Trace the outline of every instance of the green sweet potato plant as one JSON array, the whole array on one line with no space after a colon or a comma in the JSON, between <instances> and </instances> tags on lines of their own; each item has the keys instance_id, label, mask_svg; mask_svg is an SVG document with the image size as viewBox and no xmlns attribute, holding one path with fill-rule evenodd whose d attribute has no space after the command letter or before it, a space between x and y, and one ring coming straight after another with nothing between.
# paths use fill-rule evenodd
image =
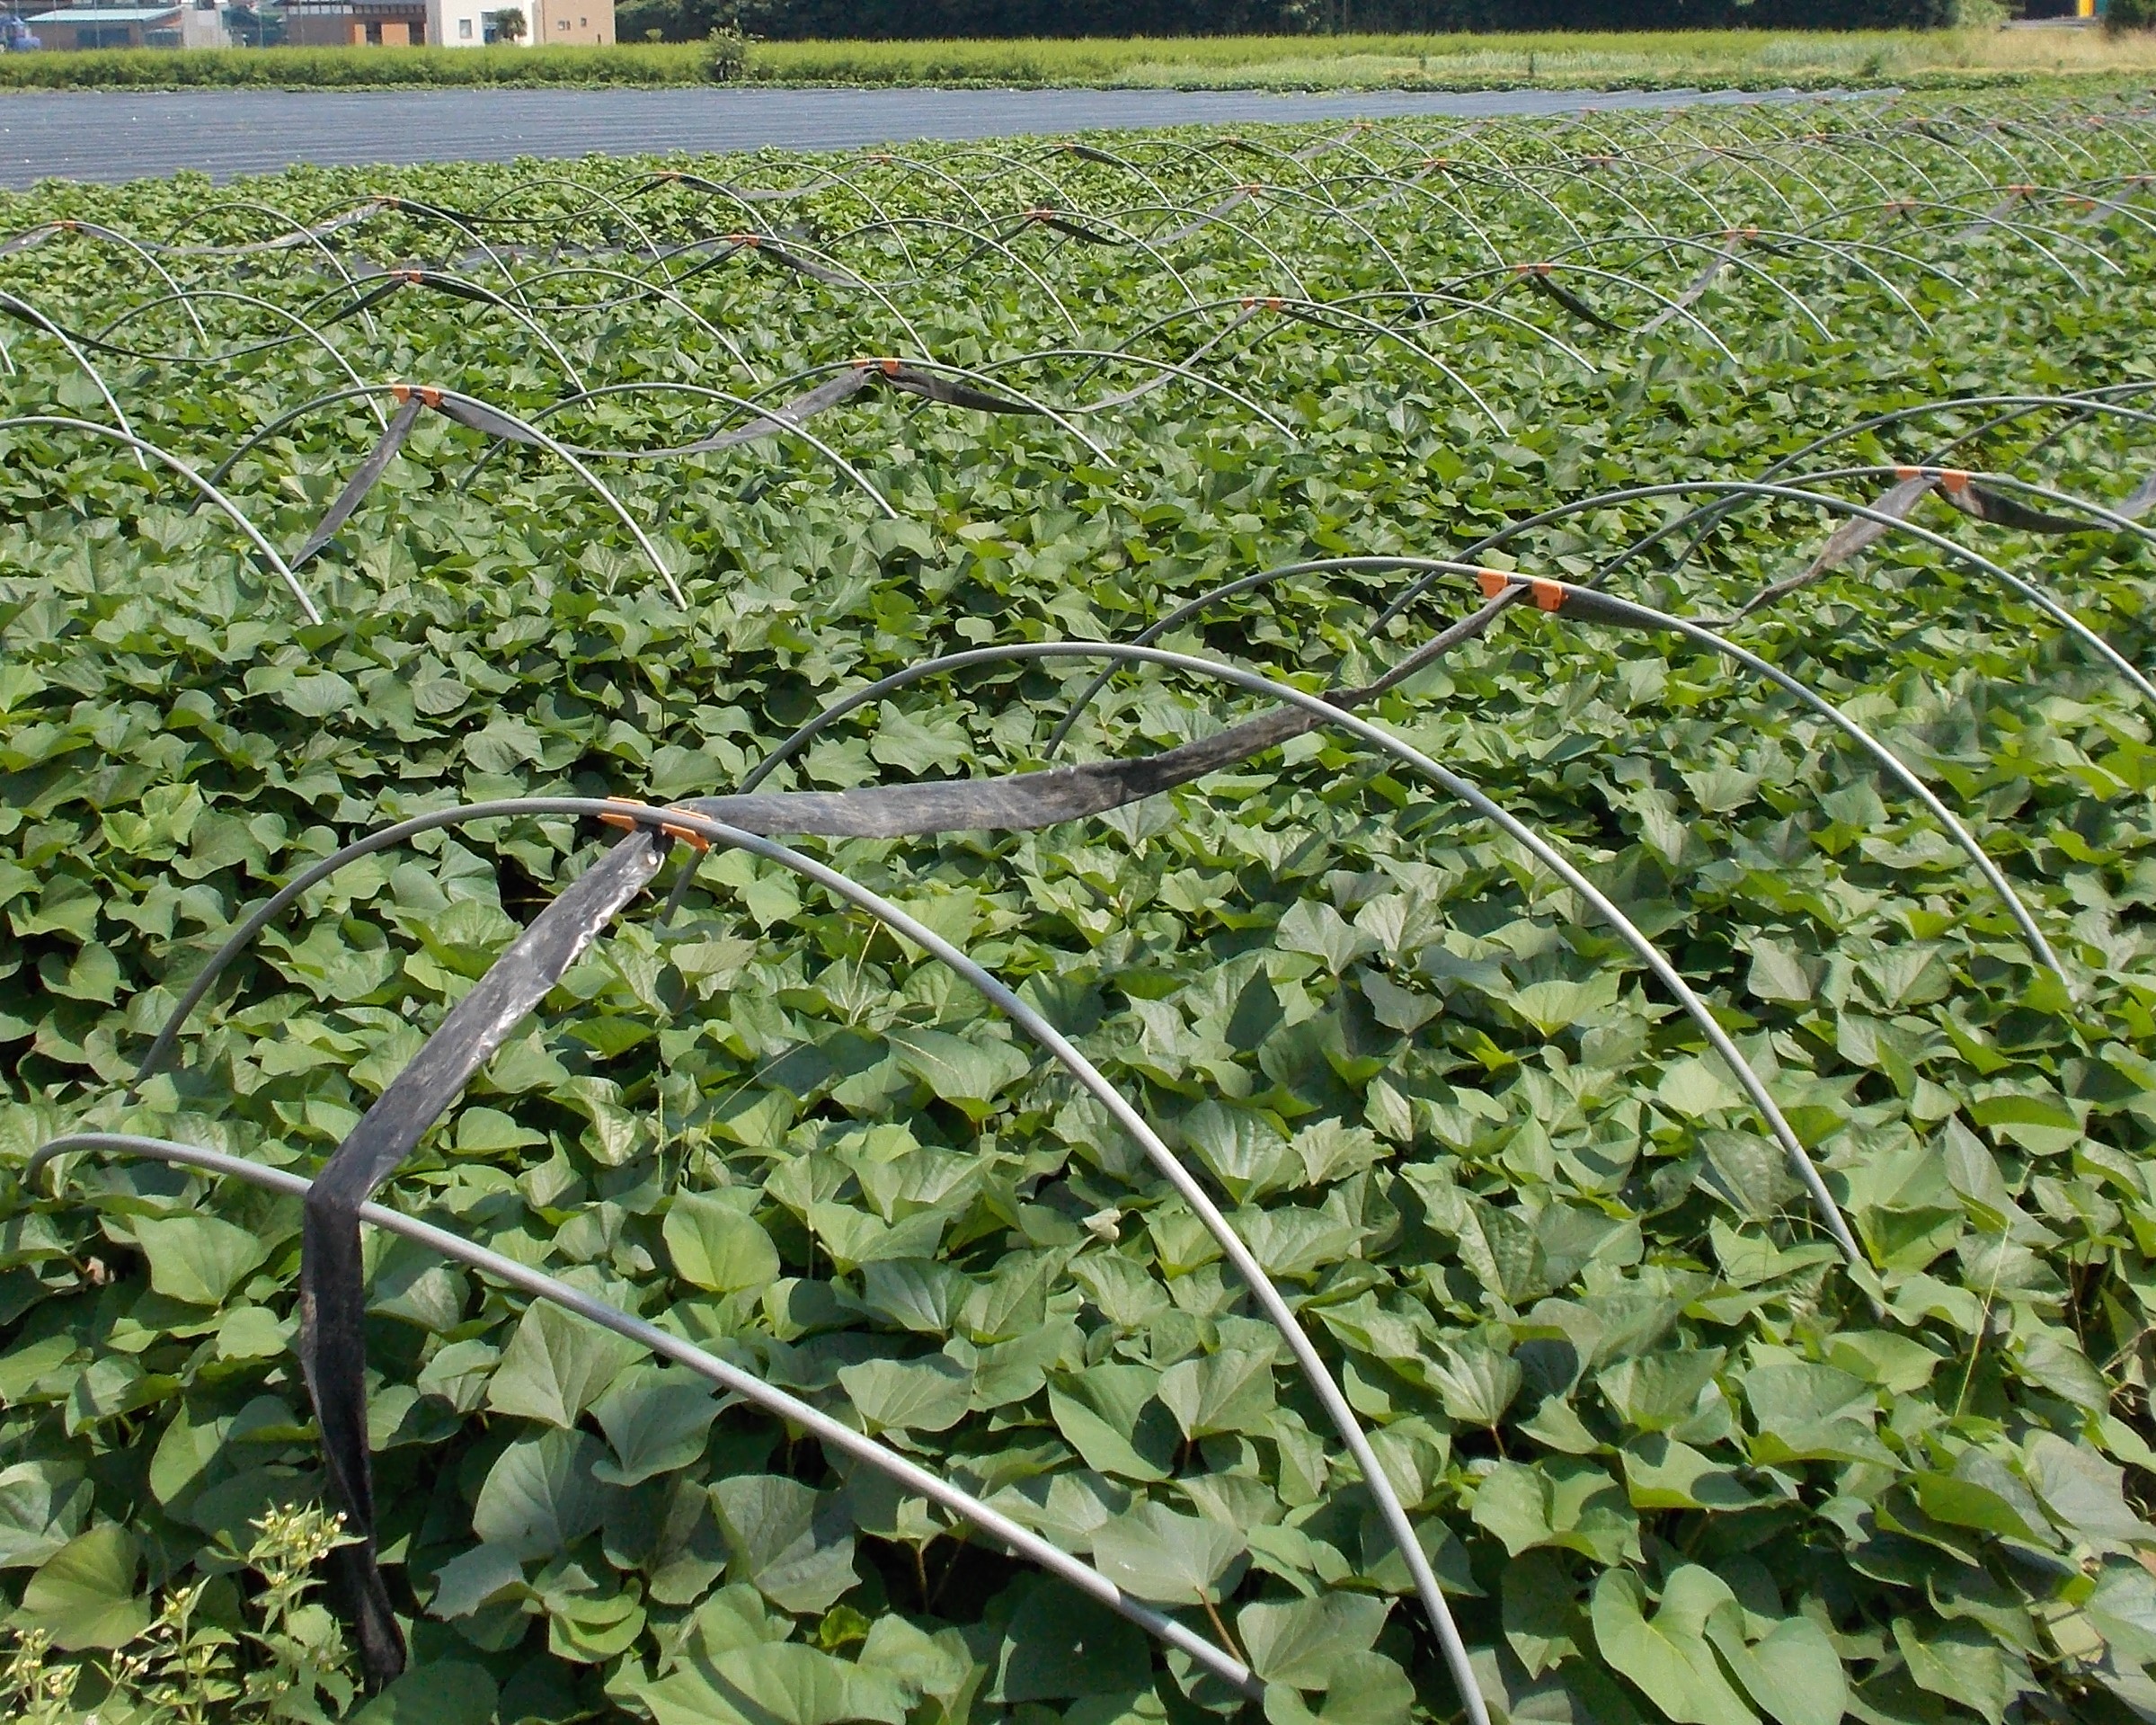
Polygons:
<instances>
[{"instance_id":1,"label":"green sweet potato plant","mask_svg":"<svg viewBox=\"0 0 2156 1725\"><path fill-rule=\"evenodd\" d=\"M231 190L192 180L2 198L0 396L0 1681L24 1718L1082 1725L1406 1725L1464 1711L1367 1486L1215 1240L1101 1106L919 947L741 849L698 857L676 917L635 906L573 964L393 1178L381 1200L643 1317L948 1476L1250 1666L1260 1704L847 1457L617 1337L401 1239L369 1232L366 1339L378 1548L412 1668L370 1696L312 1575L338 1534L297 1350L298 1200L148 1160L75 1154L27 1177L40 1144L89 1126L161 1136L311 1174L512 939L612 835L554 814L437 829L322 881L214 987L166 1067L129 1089L179 995L250 907L344 841L396 818L493 796L717 795L833 700L936 654L1003 643L1125 639L1223 582L1300 560L1426 556L1587 582L1617 551L1724 494L1621 496L1531 527L1539 512L1631 487L1755 477L1868 506L1909 463L2018 477L2103 508L2067 532L1950 508L1956 487L1730 632L1891 746L1966 823L2059 955L2048 969L1943 829L1816 715L1699 645L1518 605L1358 710L1477 785L1577 862L1699 994L1793 1125L1861 1249L1845 1264L1727 1063L1583 899L1436 786L1335 730L1298 736L1162 795L1046 829L799 841L1010 982L1134 1102L1223 1205L1344 1388L1442 1581L1490 1718L1590 1725L1983 1725L2156 1717L2156 1449L2147 1390L2156 1323L2156 752L2143 695L1986 566L2036 582L2136 667L2150 664L2151 111L1983 101L927 147L841 156L291 173ZM822 732L769 789L992 778L1040 768L1096 663L1036 659L913 682ZM1311 689L1367 686L1484 600L1459 574L1389 616L1414 572L1359 565L1281 575L1177 623L1161 644ZM1813 565L1838 519L1786 493L1668 534L1607 575L1611 592L1708 618ZM1263 704L1191 676L1123 667L1055 758L1133 758L1205 738ZM544 429L555 449L426 410L292 584L237 523L296 558L405 403L388 385L456 392ZM1014 413L880 387L733 445L667 454L889 356L949 368Z\"/></svg>"}]
</instances>

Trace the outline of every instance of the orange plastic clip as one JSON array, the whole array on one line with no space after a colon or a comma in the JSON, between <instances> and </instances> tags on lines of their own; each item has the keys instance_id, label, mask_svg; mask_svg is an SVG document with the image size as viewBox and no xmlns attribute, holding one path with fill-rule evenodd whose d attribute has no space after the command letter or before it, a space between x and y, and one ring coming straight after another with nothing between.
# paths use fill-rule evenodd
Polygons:
<instances>
[{"instance_id":1,"label":"orange plastic clip","mask_svg":"<svg viewBox=\"0 0 2156 1725\"><path fill-rule=\"evenodd\" d=\"M700 852L710 849L710 840L695 829L673 822L661 821L655 823L638 820L632 814L601 814L596 817L602 823L630 831L641 826L656 824L658 831ZM650 805L631 798L615 796L606 799L608 803L621 805L626 810L648 811Z\"/></svg>"},{"instance_id":2,"label":"orange plastic clip","mask_svg":"<svg viewBox=\"0 0 2156 1725\"><path fill-rule=\"evenodd\" d=\"M439 408L441 401L441 390L435 387L417 387L403 384L392 386L392 398L401 405L407 402L415 395L427 407Z\"/></svg>"},{"instance_id":3,"label":"orange plastic clip","mask_svg":"<svg viewBox=\"0 0 2156 1725\"><path fill-rule=\"evenodd\" d=\"M1958 494L1968 487L1971 482L1970 475L1966 471L1947 469L1939 473L1939 479L1941 488L1950 494Z\"/></svg>"},{"instance_id":4,"label":"orange plastic clip","mask_svg":"<svg viewBox=\"0 0 2156 1725\"><path fill-rule=\"evenodd\" d=\"M661 823L661 831L699 853L707 852L711 847L711 841L696 830L672 822Z\"/></svg>"},{"instance_id":5,"label":"orange plastic clip","mask_svg":"<svg viewBox=\"0 0 2156 1725\"><path fill-rule=\"evenodd\" d=\"M1481 591L1486 599L1495 599L1514 583L1515 577L1504 572L1487 569L1477 570L1476 577Z\"/></svg>"},{"instance_id":6,"label":"orange plastic clip","mask_svg":"<svg viewBox=\"0 0 2156 1725\"><path fill-rule=\"evenodd\" d=\"M1563 587L1556 582L1545 579L1536 578L1528 582L1536 607L1546 612L1554 613L1559 610L1563 603L1565 595Z\"/></svg>"}]
</instances>

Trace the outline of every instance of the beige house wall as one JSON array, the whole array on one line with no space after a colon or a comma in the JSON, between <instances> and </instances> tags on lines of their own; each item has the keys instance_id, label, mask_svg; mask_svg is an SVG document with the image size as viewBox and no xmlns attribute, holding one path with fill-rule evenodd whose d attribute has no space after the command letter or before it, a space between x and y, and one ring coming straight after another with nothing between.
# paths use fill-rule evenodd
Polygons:
<instances>
[{"instance_id":1,"label":"beige house wall","mask_svg":"<svg viewBox=\"0 0 2156 1725\"><path fill-rule=\"evenodd\" d=\"M610 45L616 41L615 0L533 0L537 26L533 46L572 45Z\"/></svg>"}]
</instances>

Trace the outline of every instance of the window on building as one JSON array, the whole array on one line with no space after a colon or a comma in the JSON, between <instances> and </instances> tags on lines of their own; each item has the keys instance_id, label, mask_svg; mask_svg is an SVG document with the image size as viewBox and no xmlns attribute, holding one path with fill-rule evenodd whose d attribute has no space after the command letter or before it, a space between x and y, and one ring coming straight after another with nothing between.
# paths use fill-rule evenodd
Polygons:
<instances>
[{"instance_id":1,"label":"window on building","mask_svg":"<svg viewBox=\"0 0 2156 1725\"><path fill-rule=\"evenodd\" d=\"M467 17L457 20L457 32L460 40L472 40L474 33L474 23L472 19Z\"/></svg>"},{"instance_id":2,"label":"window on building","mask_svg":"<svg viewBox=\"0 0 2156 1725\"><path fill-rule=\"evenodd\" d=\"M562 32L567 32L571 27L566 18L563 18L558 24L558 30Z\"/></svg>"}]
</instances>

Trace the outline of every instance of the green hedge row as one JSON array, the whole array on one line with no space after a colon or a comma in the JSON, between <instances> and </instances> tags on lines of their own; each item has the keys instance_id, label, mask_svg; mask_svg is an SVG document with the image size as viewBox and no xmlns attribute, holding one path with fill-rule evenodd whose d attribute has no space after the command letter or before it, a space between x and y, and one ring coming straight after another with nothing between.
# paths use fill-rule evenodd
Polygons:
<instances>
[{"instance_id":1,"label":"green hedge row","mask_svg":"<svg viewBox=\"0 0 2156 1725\"><path fill-rule=\"evenodd\" d=\"M590 48L370 49L296 47L220 50L114 49L0 55L0 88L342 87L509 85L692 85L708 81L714 54L705 44L639 44Z\"/></svg>"},{"instance_id":2,"label":"green hedge row","mask_svg":"<svg viewBox=\"0 0 2156 1725\"><path fill-rule=\"evenodd\" d=\"M1927 29L1957 22L1961 0L1358 0L1349 8L1334 0L640 0L623 11L676 13L694 24L686 33L701 36L712 24L730 25L775 40L923 40L953 38L1108 37L1325 32L1348 13L1356 31L1425 32L1601 31L1749 29ZM681 33L653 18L671 40ZM642 34L624 23L623 36Z\"/></svg>"}]
</instances>

